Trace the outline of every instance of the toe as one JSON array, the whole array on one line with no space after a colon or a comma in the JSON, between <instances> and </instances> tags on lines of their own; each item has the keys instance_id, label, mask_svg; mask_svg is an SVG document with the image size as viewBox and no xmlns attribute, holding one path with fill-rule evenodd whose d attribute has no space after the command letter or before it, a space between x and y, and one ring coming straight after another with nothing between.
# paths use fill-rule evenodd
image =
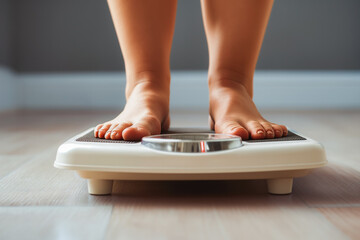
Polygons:
<instances>
[{"instance_id":1,"label":"toe","mask_svg":"<svg viewBox=\"0 0 360 240\"><path fill-rule=\"evenodd\" d=\"M250 133L250 135L252 139L264 139L266 137L266 133L264 128L263 127L259 122L255 121L251 121L246 124L247 131L248 130Z\"/></svg>"},{"instance_id":2,"label":"toe","mask_svg":"<svg viewBox=\"0 0 360 240\"><path fill-rule=\"evenodd\" d=\"M239 126L233 128L229 133L230 134L234 135L239 136L243 139L241 140L248 140L249 138L249 134L247 130L243 127L239 125Z\"/></svg>"},{"instance_id":3,"label":"toe","mask_svg":"<svg viewBox=\"0 0 360 240\"><path fill-rule=\"evenodd\" d=\"M244 140L246 140L249 138L249 134L248 131L237 122L235 121L220 121L216 123L215 124L214 126L216 134L217 133L221 133L234 135L239 136Z\"/></svg>"},{"instance_id":4,"label":"toe","mask_svg":"<svg viewBox=\"0 0 360 240\"><path fill-rule=\"evenodd\" d=\"M126 128L123 132L122 135L123 139L128 140L141 140L141 138L147 136L155 134L160 134L161 132L161 123L157 118L148 116L150 117L148 117L144 118L130 127Z\"/></svg>"},{"instance_id":5,"label":"toe","mask_svg":"<svg viewBox=\"0 0 360 240\"><path fill-rule=\"evenodd\" d=\"M106 132L105 135L105 139L111 139L111 134L113 129L118 126L118 123L113 123L115 124L112 124Z\"/></svg>"},{"instance_id":6,"label":"toe","mask_svg":"<svg viewBox=\"0 0 360 240\"><path fill-rule=\"evenodd\" d=\"M275 132L275 137L282 137L283 135L283 130L281 126L276 124L271 124L271 125Z\"/></svg>"},{"instance_id":7,"label":"toe","mask_svg":"<svg viewBox=\"0 0 360 240\"><path fill-rule=\"evenodd\" d=\"M283 132L283 136L287 136L288 135L288 131L287 127L283 125L278 125L282 128Z\"/></svg>"},{"instance_id":8,"label":"toe","mask_svg":"<svg viewBox=\"0 0 360 240\"><path fill-rule=\"evenodd\" d=\"M143 137L151 135L150 131L147 129L143 127L139 126L133 126L128 128L127 128L123 131L122 136L124 140L130 141L141 140Z\"/></svg>"},{"instance_id":9,"label":"toe","mask_svg":"<svg viewBox=\"0 0 360 240\"><path fill-rule=\"evenodd\" d=\"M96 137L98 137L98 133L101 128L102 128L103 124L100 124L96 126L94 130L94 137L98 138Z\"/></svg>"},{"instance_id":10,"label":"toe","mask_svg":"<svg viewBox=\"0 0 360 240\"><path fill-rule=\"evenodd\" d=\"M275 137L275 133L273 127L272 129L272 125L268 122L261 122L261 124L265 130L266 134L266 138L273 138Z\"/></svg>"},{"instance_id":11,"label":"toe","mask_svg":"<svg viewBox=\"0 0 360 240\"><path fill-rule=\"evenodd\" d=\"M106 123L104 124L103 125L99 130L98 133L98 138L104 138L106 133L112 124L110 123Z\"/></svg>"},{"instance_id":12,"label":"toe","mask_svg":"<svg viewBox=\"0 0 360 240\"><path fill-rule=\"evenodd\" d=\"M112 130L111 135L111 139L116 140L121 140L122 138L122 133L124 130L125 129L133 125L131 124L133 123L128 122L124 122L119 124L113 129Z\"/></svg>"}]
</instances>

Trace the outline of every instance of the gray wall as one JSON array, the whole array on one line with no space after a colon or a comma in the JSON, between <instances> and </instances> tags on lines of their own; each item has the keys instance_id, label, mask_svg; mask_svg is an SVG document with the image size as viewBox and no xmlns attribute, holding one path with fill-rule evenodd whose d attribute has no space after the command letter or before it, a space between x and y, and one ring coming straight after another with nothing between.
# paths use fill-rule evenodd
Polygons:
<instances>
[{"instance_id":1,"label":"gray wall","mask_svg":"<svg viewBox=\"0 0 360 240\"><path fill-rule=\"evenodd\" d=\"M12 38L11 29L11 25L12 27L11 20L11 11L10 0L0 0L0 65L10 66L11 64L11 36Z\"/></svg>"},{"instance_id":2,"label":"gray wall","mask_svg":"<svg viewBox=\"0 0 360 240\"><path fill-rule=\"evenodd\" d=\"M15 69L22 72L35 71L109 71L123 69L123 62L111 20L106 1L92 0L11 0L14 15L12 25L12 64ZM360 69L360 0L306 0L302 1L294 0L280 0L275 2L273 10L258 65L258 69ZM171 60L172 69L206 69L208 62L206 41L203 28L199 1L191 0L178 0L178 13ZM7 47L1 46L0 50L1 56L0 61L9 62ZM0 31L1 44L4 38L4 30ZM0 16L4 17L1 9Z\"/></svg>"}]
</instances>

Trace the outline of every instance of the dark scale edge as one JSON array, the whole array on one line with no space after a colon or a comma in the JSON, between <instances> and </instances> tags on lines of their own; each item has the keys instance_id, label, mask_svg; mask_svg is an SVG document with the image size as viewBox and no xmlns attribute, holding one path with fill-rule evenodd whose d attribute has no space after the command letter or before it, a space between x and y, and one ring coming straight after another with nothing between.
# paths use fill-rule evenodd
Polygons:
<instances>
[{"instance_id":1,"label":"dark scale edge","mask_svg":"<svg viewBox=\"0 0 360 240\"><path fill-rule=\"evenodd\" d=\"M297 141L306 140L306 138L300 136L290 131L288 131L288 135L284 137L279 138L267 139L255 140L257 139L244 140L244 142L254 143L261 142L272 142L289 141Z\"/></svg>"},{"instance_id":2,"label":"dark scale edge","mask_svg":"<svg viewBox=\"0 0 360 240\"><path fill-rule=\"evenodd\" d=\"M95 139L93 130L90 131L84 135L76 139L76 141L83 142L93 142L110 143L114 143L131 144L135 144L141 142L139 141L132 141L118 140L104 139L96 138Z\"/></svg>"},{"instance_id":3,"label":"dark scale edge","mask_svg":"<svg viewBox=\"0 0 360 240\"><path fill-rule=\"evenodd\" d=\"M141 142L139 141L132 141L116 140L112 140L95 138L92 130L90 131L84 135L76 139L76 141L83 142L91 142L112 143L133 144L135 144ZM244 142L254 143L269 142L298 141L302 140L306 140L306 138L300 136L290 131L289 131L287 136L285 137L269 139L255 140L244 140ZM195 133L193 132L200 133L214 133L204 129L172 129L169 131L165 133Z\"/></svg>"}]
</instances>

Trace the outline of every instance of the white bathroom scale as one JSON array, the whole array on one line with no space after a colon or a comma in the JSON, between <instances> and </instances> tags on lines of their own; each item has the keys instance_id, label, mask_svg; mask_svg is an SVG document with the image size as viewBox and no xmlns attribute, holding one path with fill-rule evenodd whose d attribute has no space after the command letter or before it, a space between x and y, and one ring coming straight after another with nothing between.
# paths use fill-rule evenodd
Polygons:
<instances>
[{"instance_id":1,"label":"white bathroom scale","mask_svg":"<svg viewBox=\"0 0 360 240\"><path fill-rule=\"evenodd\" d=\"M260 140L243 140L239 137L233 135L217 134L205 130L191 129L173 129L163 134L145 137L140 141L109 140L94 138L93 129L88 129L65 142L58 149L54 166L59 169L74 170L83 178L87 179L89 194L98 195L104 195L111 194L114 180L216 180L267 179L268 193L275 194L288 194L292 192L293 178L305 176L313 169L324 166L327 162L323 146L319 143L294 131L290 131L286 137Z\"/></svg>"}]
</instances>

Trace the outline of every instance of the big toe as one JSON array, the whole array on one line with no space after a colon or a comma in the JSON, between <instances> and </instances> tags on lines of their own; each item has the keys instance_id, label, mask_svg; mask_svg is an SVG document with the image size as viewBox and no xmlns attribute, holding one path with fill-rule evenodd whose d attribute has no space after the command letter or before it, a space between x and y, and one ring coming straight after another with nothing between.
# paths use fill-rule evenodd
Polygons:
<instances>
[{"instance_id":1,"label":"big toe","mask_svg":"<svg viewBox=\"0 0 360 240\"><path fill-rule=\"evenodd\" d=\"M141 140L141 138L147 136L155 134L160 134L161 130L161 123L157 118L153 117L146 117L141 120L130 127L125 129L123 132L122 136L124 140Z\"/></svg>"},{"instance_id":2,"label":"big toe","mask_svg":"<svg viewBox=\"0 0 360 240\"><path fill-rule=\"evenodd\" d=\"M239 136L244 140L247 140L249 137L249 135L248 131L237 122L235 121L225 121L221 122L221 120L219 123L215 123L215 132L218 133L229 134Z\"/></svg>"},{"instance_id":3,"label":"big toe","mask_svg":"<svg viewBox=\"0 0 360 240\"><path fill-rule=\"evenodd\" d=\"M124 140L130 141L141 140L143 137L151 135L150 131L143 127L139 127L134 126L127 128L122 132L122 136Z\"/></svg>"}]
</instances>

